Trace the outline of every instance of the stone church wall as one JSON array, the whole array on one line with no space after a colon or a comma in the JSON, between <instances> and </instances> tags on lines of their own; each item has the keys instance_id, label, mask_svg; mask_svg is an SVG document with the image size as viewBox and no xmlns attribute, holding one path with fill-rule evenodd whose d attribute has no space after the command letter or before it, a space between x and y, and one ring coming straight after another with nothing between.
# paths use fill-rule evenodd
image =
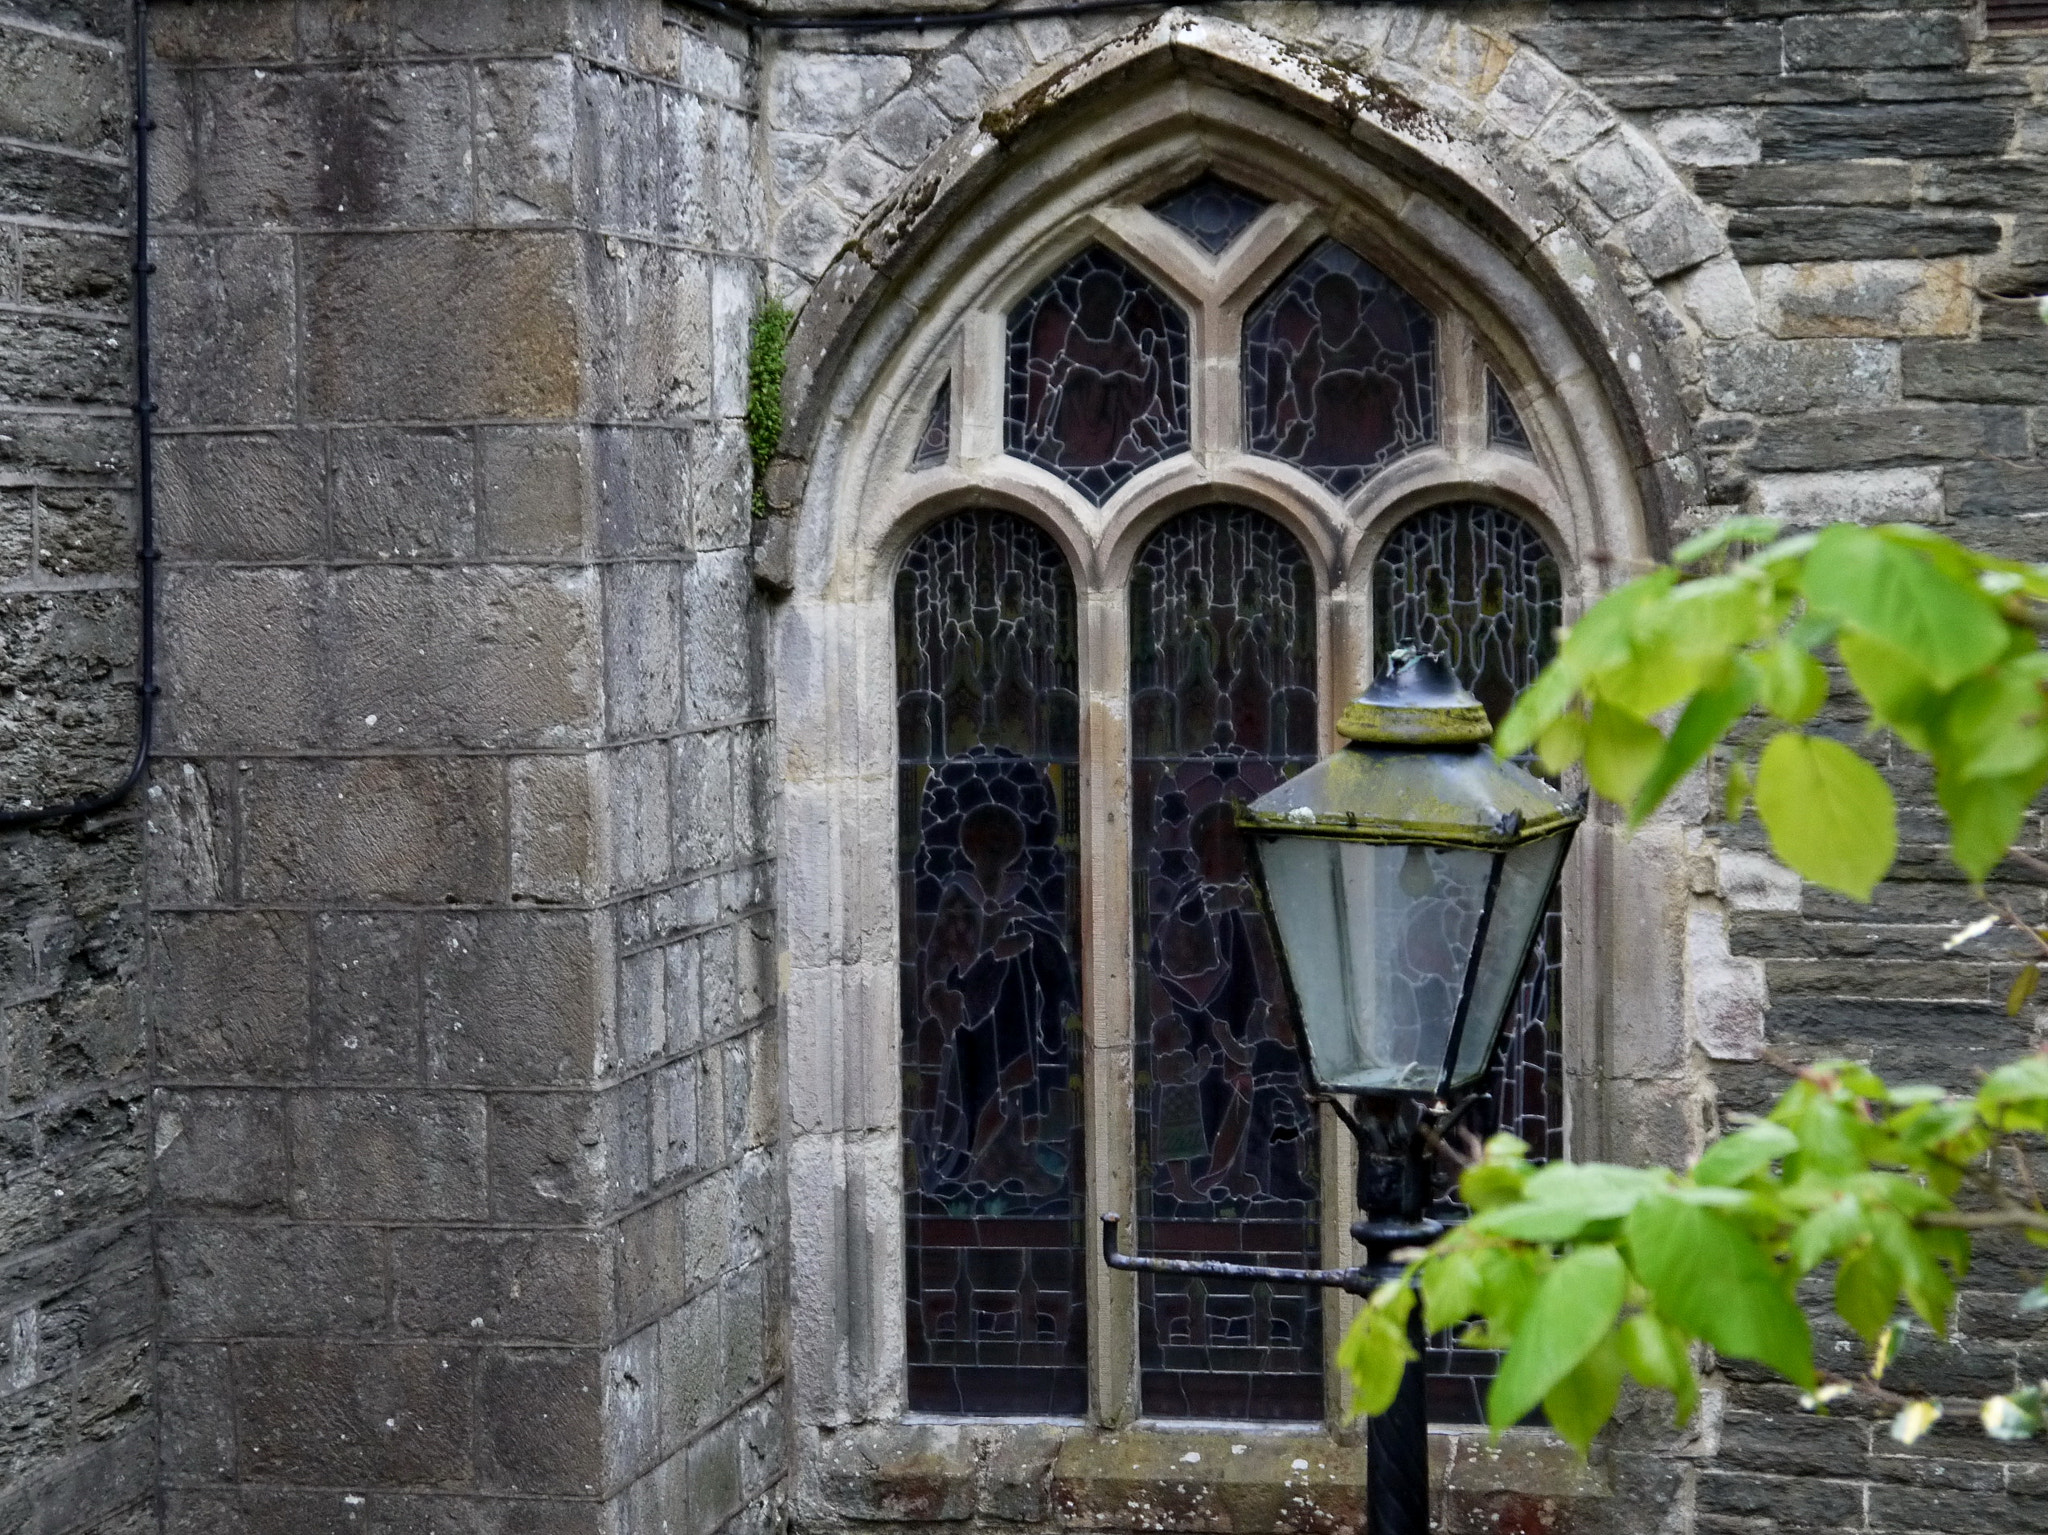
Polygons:
<instances>
[{"instance_id":1,"label":"stone church wall","mask_svg":"<svg viewBox=\"0 0 2048 1535\"><path fill-rule=\"evenodd\" d=\"M108 1535L150 1528L154 1478L146 1044L136 993L142 975L141 804L134 802L75 827L0 831L0 1529ZM114 0L0 10L0 809L76 800L120 781L133 754L136 640L129 251L129 7Z\"/></svg>"},{"instance_id":2,"label":"stone church wall","mask_svg":"<svg viewBox=\"0 0 2048 1535\"><path fill-rule=\"evenodd\" d=\"M0 1529L754 1533L782 1522L800 1449L803 1527L1143 1526L1187 1483L1178 1436L830 1426L786 1405L856 1275L790 1267L790 1123L779 1044L775 773L763 601L753 583L744 412L747 321L764 289L803 302L852 247L872 255L920 166L1135 23L1119 17L875 34L744 32L653 0L167 0L154 6L158 452L165 707L148 798L81 828L0 835ZM1689 522L1752 507L1805 520L1919 518L1991 549L2045 556L2048 337L2018 295L2048 284L2048 39L1985 33L1976 8L1820 0L1564 0L1503 8L1235 5L1230 17L1478 123L1542 179L1659 347L1686 417L1648 477ZM50 800L116 780L134 737L125 4L22 0L0 16L0 796ZM1851 1050L1902 1076L1953 1081L2035 1039L2039 1020L2003 1016L2010 959L1941 955L1968 893L1945 875L1925 781L1885 757L1906 809L1901 867L1868 910L1798 889L1698 805L1664 825L1641 937L1684 977L1679 993L1579 1045L1577 1138L1586 1153L1684 1155L1719 1118L1766 1102L1785 1060ZM1873 1418L1799 1416L1784 1390L1734 1371L1702 1430L1674 1448L1636 1424L1587 1472L1521 1442L1503 1460L1448 1442L1446 1529L1968 1531L2048 1523L2038 1449L2000 1450L1957 1421L1908 1453ZM2025 1255L1993 1251L1962 1294L1952 1343L1917 1337L1893 1377L1902 1389L1993 1391L2048 1372L2048 1334L2011 1310ZM1216 1531L1273 1527L1273 1488L1249 1475L1173 1514ZM1356 1447L1334 1446L1324 1503L1343 1509ZM2042 885L2015 871L1998 890L2046 921ZM1176 1454L1129 1477L1120 1453L1156 1438ZM792 1283L812 1297L813 1337L789 1336ZM891 1167L887 1126L865 1128L872 1166Z\"/></svg>"}]
</instances>

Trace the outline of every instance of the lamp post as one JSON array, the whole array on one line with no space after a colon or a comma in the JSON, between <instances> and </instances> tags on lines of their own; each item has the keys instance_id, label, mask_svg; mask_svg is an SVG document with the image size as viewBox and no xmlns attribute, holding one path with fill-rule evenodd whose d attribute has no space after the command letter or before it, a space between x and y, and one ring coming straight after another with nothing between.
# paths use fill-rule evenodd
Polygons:
<instances>
[{"instance_id":1,"label":"lamp post","mask_svg":"<svg viewBox=\"0 0 2048 1535\"><path fill-rule=\"evenodd\" d=\"M1104 1260L1115 1269L1325 1285L1363 1295L1404 1271L1400 1253L1430 1243L1444 1229L1425 1214L1434 1197L1435 1147L1441 1134L1474 1102L1584 805L1485 749L1493 729L1483 708L1436 656L1396 653L1394 667L1345 709L1338 726L1345 747L1245 807L1239 813L1293 994L1311 1091L1330 1100L1358 1141L1358 1221L1350 1228L1368 1256L1359 1268L1309 1270L1123 1256L1117 1246L1118 1215L1103 1217ZM1421 1307L1408 1320L1416 1353L1391 1407L1368 1422L1366 1535L1427 1535L1427 1447Z\"/></svg>"}]
</instances>

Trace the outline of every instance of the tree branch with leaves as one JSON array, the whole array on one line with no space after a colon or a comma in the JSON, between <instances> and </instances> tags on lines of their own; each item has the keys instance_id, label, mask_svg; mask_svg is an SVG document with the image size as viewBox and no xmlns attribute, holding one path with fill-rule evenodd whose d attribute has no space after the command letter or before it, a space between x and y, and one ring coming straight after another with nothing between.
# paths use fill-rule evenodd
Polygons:
<instances>
[{"instance_id":1,"label":"tree branch with leaves","mask_svg":"<svg viewBox=\"0 0 2048 1535\"><path fill-rule=\"evenodd\" d=\"M1530 1164L1524 1143L1496 1135L1463 1171L1459 1193L1473 1214L1369 1298L1340 1351L1361 1411L1384 1411L1412 1354L1405 1324L1418 1303L1429 1331L1457 1330L1469 1346L1506 1350L1487 1403L1496 1433L1538 1407L1582 1454L1615 1411L1625 1377L1671 1395L1681 1424L1697 1406L1699 1347L1768 1367L1799 1388L1812 1410L1858 1392L1895 1407L1892 1434L1910 1444L1942 1415L1938 1400L1895 1397L1882 1383L1909 1312L1940 1334L1979 1237L2006 1230L2048 1247L2048 1217L2027 1160L2048 1128L2048 1050L2000 1066L1972 1092L1888 1084L1858 1062L1826 1061L1802 1068L1767 1116L1716 1141L1689 1171L1581 1163ZM1533 749L1552 774L1581 763L1593 789L1639 824L1718 749L1732 748L1724 811L1735 822L1753 805L1778 859L1807 880L1866 902L1897 856L1897 804L1883 776L1856 748L1815 726L1838 664L1878 730L1929 760L1954 859L1987 909L1950 938L1951 949L2009 928L2037 950L2007 999L2016 1015L2040 978L2048 937L1984 891L1984 881L2007 856L2048 872L2014 844L2048 775L2048 567L1983 556L1921 526L1841 526L1785 537L1769 519L1734 518L1679 547L1671 562L1603 597L1564 637L1558 654L1501 723L1495 746L1505 756ZM1818 1371L1800 1282L1831 1268L1833 1308L1868 1345L1862 1373L1843 1378ZM1984 1431L2005 1440L2043 1431L2046 1383L1980 1402ZM2048 1309L2047 1284L2018 1298L2021 1309Z\"/></svg>"}]
</instances>

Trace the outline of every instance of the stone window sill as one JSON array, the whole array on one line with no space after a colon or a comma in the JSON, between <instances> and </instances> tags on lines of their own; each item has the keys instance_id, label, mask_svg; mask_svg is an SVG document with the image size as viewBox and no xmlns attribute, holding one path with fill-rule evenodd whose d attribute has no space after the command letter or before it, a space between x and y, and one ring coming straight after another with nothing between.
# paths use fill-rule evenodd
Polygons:
<instances>
[{"instance_id":1,"label":"stone window sill","mask_svg":"<svg viewBox=\"0 0 2048 1535\"><path fill-rule=\"evenodd\" d=\"M1314 1535L1358 1528L1363 1517L1364 1445L1314 1429L1148 1426L1113 1432L1059 1424L930 1421L856 1427L818 1432L800 1493L799 1528L824 1529L862 1524L1025 1524L1077 1530L1188 1532L1192 1535ZM1432 1481L1462 1502L1510 1498L1519 1504L1564 1504L1610 1496L1610 1478L1604 1464L1581 1464L1563 1442L1542 1429L1512 1429L1491 1449L1482 1428L1438 1428L1431 1434Z\"/></svg>"}]
</instances>

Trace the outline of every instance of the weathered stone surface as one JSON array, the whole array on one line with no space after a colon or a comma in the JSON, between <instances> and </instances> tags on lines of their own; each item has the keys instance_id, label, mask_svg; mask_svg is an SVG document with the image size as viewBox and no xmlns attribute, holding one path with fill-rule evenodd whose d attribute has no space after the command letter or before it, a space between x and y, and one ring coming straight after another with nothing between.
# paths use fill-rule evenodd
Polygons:
<instances>
[{"instance_id":1,"label":"weathered stone surface","mask_svg":"<svg viewBox=\"0 0 2048 1535\"><path fill-rule=\"evenodd\" d=\"M476 1352L432 1346L276 1341L238 1343L232 1351L236 1385L236 1425L242 1475L276 1483L461 1486L471 1479L470 1404L477 1366Z\"/></svg>"},{"instance_id":2,"label":"weathered stone surface","mask_svg":"<svg viewBox=\"0 0 2048 1535\"><path fill-rule=\"evenodd\" d=\"M285 431L276 433L177 435L160 438L156 449L159 529L164 548L173 557L237 559L296 559L318 554L325 543L323 448L315 434Z\"/></svg>"},{"instance_id":3,"label":"weathered stone surface","mask_svg":"<svg viewBox=\"0 0 2048 1535\"><path fill-rule=\"evenodd\" d=\"M220 1223L180 1220L160 1223L157 1238L163 1329L176 1339L225 1339L253 1335L330 1337L382 1332L386 1314L386 1237L374 1228L291 1224Z\"/></svg>"},{"instance_id":4,"label":"weathered stone surface","mask_svg":"<svg viewBox=\"0 0 2048 1535\"><path fill-rule=\"evenodd\" d=\"M242 1213L283 1214L287 1195L285 1101L281 1093L242 1089L159 1090L155 1095L154 1172L162 1205L170 1211L230 1211Z\"/></svg>"},{"instance_id":5,"label":"weathered stone surface","mask_svg":"<svg viewBox=\"0 0 2048 1535\"><path fill-rule=\"evenodd\" d=\"M1939 12L1931 14L1793 16L1784 23L1784 60L1787 70L1886 69L1923 69L1961 66L1968 61L1968 41L1962 16Z\"/></svg>"},{"instance_id":6,"label":"weathered stone surface","mask_svg":"<svg viewBox=\"0 0 2048 1535\"><path fill-rule=\"evenodd\" d=\"M1973 313L1972 294L1966 263L1960 260L1915 261L1815 262L1752 268L1762 326L1781 337L1846 336L1963 335L1969 332Z\"/></svg>"},{"instance_id":7,"label":"weathered stone surface","mask_svg":"<svg viewBox=\"0 0 2048 1535\"><path fill-rule=\"evenodd\" d=\"M392 1235L392 1325L402 1335L450 1340L593 1343L608 1332L613 1262L611 1243L602 1235L573 1231L510 1232L410 1229Z\"/></svg>"},{"instance_id":8,"label":"weathered stone surface","mask_svg":"<svg viewBox=\"0 0 2048 1535\"><path fill-rule=\"evenodd\" d=\"M485 1355L478 1389L485 1404L478 1450L478 1471L485 1486L495 1490L525 1493L591 1493L597 1491L602 1476L599 1359L594 1351L556 1349L540 1351L493 1351Z\"/></svg>"},{"instance_id":9,"label":"weathered stone surface","mask_svg":"<svg viewBox=\"0 0 2048 1535\"><path fill-rule=\"evenodd\" d=\"M1890 404L1899 389L1899 358L1897 349L1872 341L1809 340L1805 341L1736 341L1704 344L1701 351L1708 397L1721 408L1779 415L1825 406L1866 406Z\"/></svg>"},{"instance_id":10,"label":"weathered stone surface","mask_svg":"<svg viewBox=\"0 0 2048 1535\"><path fill-rule=\"evenodd\" d=\"M2015 408L1956 409L1910 407L1891 409L1809 414L1759 422L1754 442L1743 456L1751 468L1760 470L1854 469L1930 460L2025 457L2029 449L2024 414Z\"/></svg>"},{"instance_id":11,"label":"weathered stone surface","mask_svg":"<svg viewBox=\"0 0 2048 1535\"><path fill-rule=\"evenodd\" d=\"M1766 159L1792 161L1867 158L1937 158L1997 154L2004 149L2014 133L2014 111L2010 105L1996 102L1945 102L1925 104L1814 106L1787 106L1768 109L1761 116L1760 139Z\"/></svg>"},{"instance_id":12,"label":"weathered stone surface","mask_svg":"<svg viewBox=\"0 0 2048 1535\"><path fill-rule=\"evenodd\" d=\"M329 439L329 487L335 552L340 558L392 559L451 558L473 553L475 545L474 446L467 431L366 429L333 432Z\"/></svg>"},{"instance_id":13,"label":"weathered stone surface","mask_svg":"<svg viewBox=\"0 0 2048 1535\"><path fill-rule=\"evenodd\" d=\"M2034 404L2041 402L2044 366L2048 366L2048 338L2000 339L1980 341L1917 341L1905 343L1901 353L1903 385L1909 396L1931 399Z\"/></svg>"},{"instance_id":14,"label":"weathered stone surface","mask_svg":"<svg viewBox=\"0 0 2048 1535\"><path fill-rule=\"evenodd\" d=\"M152 1008L160 1068L172 1081L180 1077L277 1079L297 1076L306 1066L308 1033L308 935L304 916L296 913L208 913L160 917L152 926Z\"/></svg>"},{"instance_id":15,"label":"weathered stone surface","mask_svg":"<svg viewBox=\"0 0 2048 1535\"><path fill-rule=\"evenodd\" d=\"M1652 28L1635 21L1563 22L1526 29L1524 35L1564 70L1595 77L1668 73L1672 58L1684 58L1689 72L1705 78L1720 75L1776 74L1781 66L1783 44L1778 26L1770 22L1667 19Z\"/></svg>"},{"instance_id":16,"label":"weathered stone surface","mask_svg":"<svg viewBox=\"0 0 2048 1535\"><path fill-rule=\"evenodd\" d=\"M418 1080L421 1065L420 944L419 919L411 914L336 913L321 913L314 918L313 1033L314 1075L328 1082L407 1084Z\"/></svg>"},{"instance_id":17,"label":"weathered stone surface","mask_svg":"<svg viewBox=\"0 0 2048 1535\"><path fill-rule=\"evenodd\" d=\"M1945 475L1946 504L1949 515L1956 518L2007 517L2034 517L2048 510L2048 468L2037 464L1983 463L1954 466Z\"/></svg>"},{"instance_id":18,"label":"weathered stone surface","mask_svg":"<svg viewBox=\"0 0 2048 1535\"><path fill-rule=\"evenodd\" d=\"M595 1070L599 1017L608 999L598 986L606 950L591 919L583 915L512 911L427 919L423 940L423 1003L428 1080L445 1083L534 1086L587 1081Z\"/></svg>"},{"instance_id":19,"label":"weathered stone surface","mask_svg":"<svg viewBox=\"0 0 2048 1535\"><path fill-rule=\"evenodd\" d=\"M1914 168L1903 160L1894 158L1813 163L1769 163L1740 168L1703 168L1694 175L1695 190L1713 201L1734 208L1795 205L1904 206L1914 198Z\"/></svg>"},{"instance_id":20,"label":"weathered stone surface","mask_svg":"<svg viewBox=\"0 0 2048 1535\"><path fill-rule=\"evenodd\" d=\"M504 825L498 764L478 758L391 757L340 761L282 760L253 764L240 785L245 894L254 900L429 903L502 900L506 882Z\"/></svg>"},{"instance_id":21,"label":"weathered stone surface","mask_svg":"<svg viewBox=\"0 0 2048 1535\"><path fill-rule=\"evenodd\" d=\"M416 418L564 418L581 400L585 354L578 344L576 292L579 270L578 241L561 234L408 233L376 236L338 235L301 241L307 398L313 410L339 419ZM488 307L465 302L466 294L493 293Z\"/></svg>"},{"instance_id":22,"label":"weathered stone surface","mask_svg":"<svg viewBox=\"0 0 2048 1535\"><path fill-rule=\"evenodd\" d=\"M297 1094L291 1107L292 1208L304 1219L381 1220L481 1219L487 1212L484 1098L472 1093L329 1090Z\"/></svg>"},{"instance_id":23,"label":"weathered stone surface","mask_svg":"<svg viewBox=\"0 0 2048 1535\"><path fill-rule=\"evenodd\" d=\"M1789 207L1771 210L1753 209L1733 213L1728 224L1729 241L1736 255L1746 262L1795 262L1819 257L1834 262L1891 258L1923 258L1987 252L1997 249L2002 235L1996 220L1986 215L1857 207Z\"/></svg>"},{"instance_id":24,"label":"weathered stone surface","mask_svg":"<svg viewBox=\"0 0 2048 1535\"><path fill-rule=\"evenodd\" d=\"M186 236L164 234L152 243L158 269L155 362L164 423L247 424L287 422L295 415L299 375L294 296L294 256L290 239L270 234Z\"/></svg>"}]
</instances>

